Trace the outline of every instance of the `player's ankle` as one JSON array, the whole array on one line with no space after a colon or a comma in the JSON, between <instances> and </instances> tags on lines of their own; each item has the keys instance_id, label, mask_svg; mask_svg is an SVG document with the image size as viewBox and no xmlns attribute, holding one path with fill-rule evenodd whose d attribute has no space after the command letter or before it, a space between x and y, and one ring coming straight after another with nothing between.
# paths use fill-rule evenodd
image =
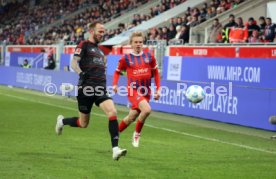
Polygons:
<instances>
[{"instance_id":1,"label":"player's ankle","mask_svg":"<svg viewBox=\"0 0 276 179\"><path fill-rule=\"evenodd\" d=\"M117 146L112 148L113 152L119 150L119 147Z\"/></svg>"}]
</instances>

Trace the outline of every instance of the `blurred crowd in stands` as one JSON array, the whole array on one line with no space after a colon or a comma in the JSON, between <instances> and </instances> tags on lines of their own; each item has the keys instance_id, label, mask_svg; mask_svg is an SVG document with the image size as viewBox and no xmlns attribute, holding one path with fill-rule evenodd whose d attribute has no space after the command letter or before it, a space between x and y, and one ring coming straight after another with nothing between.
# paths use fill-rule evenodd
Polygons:
<instances>
[{"instance_id":1,"label":"blurred crowd in stands","mask_svg":"<svg viewBox=\"0 0 276 179\"><path fill-rule=\"evenodd\" d=\"M58 26L54 26L44 33L36 35L35 37L28 38L26 41L27 44L49 44L56 43L60 41L71 42L68 44L75 44L84 39L87 39L88 35L87 30L88 24L94 21L100 21L104 23L108 22L114 18L120 16L127 11L137 7L142 4L147 2L147 0L140 1L136 0L119 0L115 1L107 0L105 1L99 1L99 4L97 6L86 9L82 13L78 14L71 19L65 20ZM106 32L105 40L108 35ZM119 32L115 33L119 35Z\"/></svg>"},{"instance_id":2,"label":"blurred crowd in stands","mask_svg":"<svg viewBox=\"0 0 276 179\"><path fill-rule=\"evenodd\" d=\"M147 2L149 0L74 0L50 0L46 3L42 4L36 4L30 5L28 1L26 0L20 2L16 1L8 4L4 7L0 7L0 18L1 22L0 27L0 41L4 41L8 44L33 44L37 45L41 44L46 45L56 43L61 40L77 42L83 38L86 31L86 27L88 23L97 20L101 21L105 23L119 16L123 13L137 7L143 3ZM83 9L83 12L69 19L64 20L56 26L52 27L46 33L36 34L39 29L57 21L58 20L70 16L73 12ZM85 8L90 7L92 8Z\"/></svg>"},{"instance_id":3,"label":"blurred crowd in stands","mask_svg":"<svg viewBox=\"0 0 276 179\"><path fill-rule=\"evenodd\" d=\"M176 40L181 40L183 44L184 43L189 43L190 28L198 25L216 16L217 15L222 13L232 8L234 8L244 1L245 0L211 0L210 4L206 3L205 2L201 8L195 7L197 8L188 8L185 12L183 16L178 17L170 19L170 24L171 25L157 28L152 28L149 33L148 35L148 39L151 40L165 40L169 41L171 40L175 41Z\"/></svg>"},{"instance_id":4,"label":"blurred crowd in stands","mask_svg":"<svg viewBox=\"0 0 276 179\"><path fill-rule=\"evenodd\" d=\"M243 18L241 17L236 18L232 13L229 17L229 21L226 25L222 26L218 19L215 19L212 26L210 30L210 35L208 41L210 43L259 43L276 42L276 25L272 23L272 19L268 17L267 18L263 17L264 16L259 17L258 22L252 17L250 17L246 23L243 22Z\"/></svg>"},{"instance_id":5,"label":"blurred crowd in stands","mask_svg":"<svg viewBox=\"0 0 276 179\"><path fill-rule=\"evenodd\" d=\"M18 1L10 2L6 8L2 8L3 13L1 15L0 22L1 20L0 31L0 41L4 40L8 43L15 44L24 44L26 39L24 38L31 35L35 32L40 28L54 22L59 19L68 16L72 12L76 11L90 4L95 3L93 0L50 0L43 4L30 4L30 2L26 0L20 2Z\"/></svg>"},{"instance_id":6,"label":"blurred crowd in stands","mask_svg":"<svg viewBox=\"0 0 276 179\"><path fill-rule=\"evenodd\" d=\"M87 24L96 20L106 23L151 0L56 0L51 0L47 3L43 3L30 5L28 0L23 0L23 2L16 2L0 8L0 41L4 41L8 44L21 44L44 45L48 45L61 42L66 42L73 45L88 37L87 28ZM149 29L147 36L147 40L165 40L168 42L171 40L180 40L184 43L189 43L190 28L194 27L207 20L232 8L236 7L245 0L212 0L208 3L204 3L201 7L189 8L184 12L182 16L170 19L169 26L157 27ZM209 34L208 43L242 43L247 42L252 43L267 42L271 42L275 41L275 25L271 23L271 18L260 17L257 22L254 18L250 18L244 25L242 17L235 18L231 13L229 19L229 23L223 26L216 17L214 21ZM161 4L149 9L150 14L135 14L130 22L126 23L120 23L116 29L108 29L103 39L107 40L148 20L188 0L161 0ZM35 33L41 28L45 27L55 22L55 26L49 27L47 32L40 33ZM81 11L76 15L71 13ZM58 23L56 21L60 19L63 19ZM91 7L86 9L83 7Z\"/></svg>"}]
</instances>

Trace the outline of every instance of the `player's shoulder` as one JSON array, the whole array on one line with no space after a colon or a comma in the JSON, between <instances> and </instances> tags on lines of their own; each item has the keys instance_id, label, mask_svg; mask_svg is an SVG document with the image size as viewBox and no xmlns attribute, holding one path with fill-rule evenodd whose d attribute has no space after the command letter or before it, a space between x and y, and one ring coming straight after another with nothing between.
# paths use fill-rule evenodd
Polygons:
<instances>
[{"instance_id":1,"label":"player's shoulder","mask_svg":"<svg viewBox=\"0 0 276 179\"><path fill-rule=\"evenodd\" d=\"M89 42L88 40L82 40L78 43L78 47L82 47L86 46Z\"/></svg>"},{"instance_id":2,"label":"player's shoulder","mask_svg":"<svg viewBox=\"0 0 276 179\"><path fill-rule=\"evenodd\" d=\"M129 58L130 53L126 53L121 55L121 60L125 60Z\"/></svg>"},{"instance_id":3,"label":"player's shoulder","mask_svg":"<svg viewBox=\"0 0 276 179\"><path fill-rule=\"evenodd\" d=\"M151 62L155 60L155 59L154 55L150 52L144 52L144 55L146 59L148 59L149 62Z\"/></svg>"}]
</instances>

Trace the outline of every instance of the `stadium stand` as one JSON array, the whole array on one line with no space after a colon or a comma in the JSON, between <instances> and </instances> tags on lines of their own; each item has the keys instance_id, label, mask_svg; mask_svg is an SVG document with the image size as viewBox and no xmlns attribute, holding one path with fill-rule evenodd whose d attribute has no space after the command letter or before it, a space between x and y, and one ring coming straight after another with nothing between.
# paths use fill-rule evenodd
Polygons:
<instances>
[{"instance_id":1,"label":"stadium stand","mask_svg":"<svg viewBox=\"0 0 276 179\"><path fill-rule=\"evenodd\" d=\"M149 1L127 1L123 3L122 8L115 8L121 5L118 0L118 4L111 4L111 1L99 5L100 9L94 8L88 9L84 12L76 16L72 19L63 22L61 26L56 26L52 28L47 32L40 35L40 39L46 38L52 40L45 40L48 41L52 41L56 42L61 40L69 42L69 44L75 44L82 39L86 38L85 31L86 33L86 25L91 21L95 20L99 20L107 23L107 32L105 36L105 41L115 36L140 24L144 21L151 19L153 17L158 15L167 10L176 6L181 3L185 2L187 0L180 0L168 3L170 1L162 1L162 5L158 5L158 1L154 1L154 3L149 3L150 7L146 6L147 11L143 11L149 14L139 14L135 9L132 14L129 11L138 6L144 4ZM128 19L126 13L133 15L133 18ZM32 40L27 42L27 44L36 44ZM113 22L114 18L119 20L119 22ZM124 18L119 17L124 13ZM114 15L111 18L111 14L116 14ZM69 38L68 34L72 34ZM65 32L66 35L64 35L64 30ZM117 28L113 28L117 26Z\"/></svg>"},{"instance_id":2,"label":"stadium stand","mask_svg":"<svg viewBox=\"0 0 276 179\"><path fill-rule=\"evenodd\" d=\"M117 1L77 0L73 1L59 0L57 4L51 0L46 3L43 1L36 4L29 4L25 1L20 2L16 1L1 7L0 14L2 12L0 30L0 41L10 44L47 45L63 42L66 44L75 44L81 40L87 38L86 32L88 23L95 20L99 20L106 23L107 31L104 39L106 41L117 35L126 33L133 30L135 26L141 26L138 29L146 22L155 17L162 18L161 14L171 9L175 9L179 4L183 4L188 0L179 0L171 1L167 0L155 1L147 1L149 0L139 1L135 0L131 1L127 0ZM166 40L170 44L175 41L180 42L179 44L194 43L218 43L229 41L230 32L228 32L226 41L223 39L224 35L219 32L226 29L224 26L230 14L234 14L245 20L252 18L255 25L258 18L265 15L263 9L261 0L255 0L251 1L243 0L212 0L210 1L199 1L195 6L186 8L186 11L181 10L178 15L168 19L164 19L159 23L157 23L147 31L147 40ZM251 36L253 31L249 29L249 33L245 41L252 43L269 41L264 36L265 25L259 33L254 32L254 37ZM245 11L254 8L254 17L249 16ZM270 42L274 41L274 34L270 34ZM246 23L244 23L244 28L252 28ZM17 12L15 17L12 12ZM275 27L272 25L272 32Z\"/></svg>"},{"instance_id":3,"label":"stadium stand","mask_svg":"<svg viewBox=\"0 0 276 179\"><path fill-rule=\"evenodd\" d=\"M52 23L59 19L60 19L77 10L84 7L84 5L90 4L95 2L91 0L84 0L80 1L76 0L72 1L59 0L57 1L51 0L44 4L40 3L41 4L29 4L28 1L19 2L15 2L16 6L14 8L7 10L9 11L3 15L1 26L2 32L0 33L1 39L5 40L9 44L25 44L25 38L29 36L45 25Z\"/></svg>"},{"instance_id":4,"label":"stadium stand","mask_svg":"<svg viewBox=\"0 0 276 179\"><path fill-rule=\"evenodd\" d=\"M242 0L223 0L219 1L215 0L213 0L208 3L206 2L201 6L203 7L199 6L192 8L187 8L186 12L181 16L175 17L171 19L170 18L170 22L169 26L166 26L152 29L149 33L148 35L148 39L153 40L168 40L166 41L175 40L182 40L183 43L189 43L189 29L195 27L204 22L230 9L235 8L241 3L244 1ZM165 31L166 33L163 32Z\"/></svg>"},{"instance_id":5,"label":"stadium stand","mask_svg":"<svg viewBox=\"0 0 276 179\"><path fill-rule=\"evenodd\" d=\"M254 17L252 18L257 19L261 16L266 16L265 11L266 7L266 3L263 2L265 1L260 0L253 0L249 1L245 1L238 6L222 13L216 16L221 24L225 25L229 19L229 17L231 14L235 15L236 19L238 17L242 17L243 19L247 21L250 17ZM193 28L191 28L190 37L191 35L190 42L190 43L194 44L195 43L207 43L210 31L210 29L212 26L214 19L210 19Z\"/></svg>"},{"instance_id":6,"label":"stadium stand","mask_svg":"<svg viewBox=\"0 0 276 179\"><path fill-rule=\"evenodd\" d=\"M77 1L79 0L72 1L60 0L57 2L51 1L44 4L40 4L31 6L25 1L21 3L16 2L16 7L8 12L17 12L17 19L13 14L12 18L8 18L8 14L12 14L6 12L3 18L4 20L0 32L0 39L8 44L32 44L36 45L41 44L50 44L57 43L57 41L63 39L70 40L73 39L75 43L78 39L83 38L84 32L83 28L91 21L96 20L107 22L114 18L121 16L121 14L133 9L142 4L147 2L147 0L141 1L131 1L127 0L121 1L107 1L87 0ZM67 35L74 33L73 37L69 39ZM85 7L94 5L92 8L88 9ZM95 7L95 3L97 3L99 8ZM3 11L6 9L2 7ZM71 17L73 13L75 15ZM18 10L15 8L18 7Z\"/></svg>"}]
</instances>

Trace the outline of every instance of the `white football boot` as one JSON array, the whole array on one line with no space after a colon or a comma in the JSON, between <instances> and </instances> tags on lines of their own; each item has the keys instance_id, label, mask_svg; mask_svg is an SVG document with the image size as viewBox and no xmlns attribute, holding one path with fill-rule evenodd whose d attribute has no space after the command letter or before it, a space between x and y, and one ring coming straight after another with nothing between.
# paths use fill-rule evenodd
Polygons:
<instances>
[{"instance_id":1,"label":"white football boot","mask_svg":"<svg viewBox=\"0 0 276 179\"><path fill-rule=\"evenodd\" d=\"M127 150L125 149L121 149L118 147L114 147L113 150L113 159L115 160L119 160L120 158L121 157L126 155L127 154Z\"/></svg>"},{"instance_id":2,"label":"white football boot","mask_svg":"<svg viewBox=\"0 0 276 179\"><path fill-rule=\"evenodd\" d=\"M140 133L134 132L133 135L132 141L132 145L135 147L139 147Z\"/></svg>"},{"instance_id":3,"label":"white football boot","mask_svg":"<svg viewBox=\"0 0 276 179\"><path fill-rule=\"evenodd\" d=\"M57 135L61 135L62 133L62 132L64 125L62 120L64 119L64 116L60 115L58 115L55 129Z\"/></svg>"}]
</instances>

